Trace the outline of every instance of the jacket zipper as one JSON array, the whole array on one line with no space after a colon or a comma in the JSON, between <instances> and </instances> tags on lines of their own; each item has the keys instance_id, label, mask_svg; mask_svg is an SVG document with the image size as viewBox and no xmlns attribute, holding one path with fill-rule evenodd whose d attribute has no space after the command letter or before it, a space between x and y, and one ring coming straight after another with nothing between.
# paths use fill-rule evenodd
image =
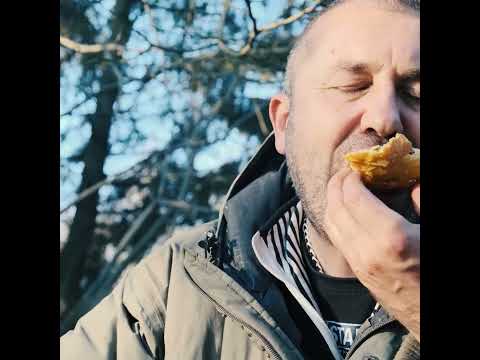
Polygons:
<instances>
[{"instance_id":1,"label":"jacket zipper","mask_svg":"<svg viewBox=\"0 0 480 360\"><path fill-rule=\"evenodd\" d=\"M213 303L219 313L220 313L224 316L228 316L237 322L241 324L242 328L244 327L248 329L258 337L264 344L266 349L271 353L273 358L281 360L281 357L266 338L256 330L240 319L231 313L213 299L202 289L195 283L196 287L204 294L211 303ZM346 355L345 360L349 359L352 354L369 335L380 328L394 321L394 319L389 319L388 321L383 323L379 323L370 327L363 332L356 340Z\"/></svg>"},{"instance_id":2,"label":"jacket zipper","mask_svg":"<svg viewBox=\"0 0 480 360\"><path fill-rule=\"evenodd\" d=\"M384 326L396 320L394 319L389 319L388 321L381 323L379 323L368 328L361 334L356 338L352 346L345 356L345 360L349 359L353 352L359 347L361 343L363 343L365 339L375 331Z\"/></svg>"},{"instance_id":3,"label":"jacket zipper","mask_svg":"<svg viewBox=\"0 0 480 360\"><path fill-rule=\"evenodd\" d=\"M252 332L250 333L255 333L257 337L261 340L264 345L265 349L269 351L274 359L281 360L281 357L266 338L260 333L249 325L231 313L213 299L201 288L194 282L196 287L205 295L210 302L214 304L218 312L224 316L228 316L235 321L241 324L242 328L246 328Z\"/></svg>"}]
</instances>

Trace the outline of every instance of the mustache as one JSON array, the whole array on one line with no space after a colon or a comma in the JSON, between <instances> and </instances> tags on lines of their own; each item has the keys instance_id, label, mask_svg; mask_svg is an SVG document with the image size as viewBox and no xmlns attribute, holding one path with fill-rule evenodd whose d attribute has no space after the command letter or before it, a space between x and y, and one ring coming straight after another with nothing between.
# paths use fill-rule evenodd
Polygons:
<instances>
[{"instance_id":1,"label":"mustache","mask_svg":"<svg viewBox=\"0 0 480 360\"><path fill-rule=\"evenodd\" d=\"M335 151L339 156L343 157L347 153L366 149L377 145L381 145L385 144L388 140L386 138L382 137L375 133L365 133L361 134L357 133L349 136L339 145Z\"/></svg>"},{"instance_id":2,"label":"mustache","mask_svg":"<svg viewBox=\"0 0 480 360\"><path fill-rule=\"evenodd\" d=\"M382 145L387 142L387 139L378 135L379 134L373 133L356 133L351 135L344 139L336 149L333 154L333 158L331 159L330 170L328 176L330 178L337 172L341 169L349 166L344 158L347 153L361 150L369 148L378 145Z\"/></svg>"}]
</instances>

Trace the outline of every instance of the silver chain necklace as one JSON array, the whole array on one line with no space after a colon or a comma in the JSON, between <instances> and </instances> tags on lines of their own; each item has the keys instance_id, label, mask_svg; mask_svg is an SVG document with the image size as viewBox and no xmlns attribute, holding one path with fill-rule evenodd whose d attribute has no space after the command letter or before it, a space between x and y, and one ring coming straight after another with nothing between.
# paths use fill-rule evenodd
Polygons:
<instances>
[{"instance_id":1,"label":"silver chain necklace","mask_svg":"<svg viewBox=\"0 0 480 360\"><path fill-rule=\"evenodd\" d=\"M305 218L303 222L304 237L308 250L317 270L322 273L325 273L314 251L313 250L312 246L308 239L307 223L307 219ZM369 319L373 317L376 312L380 309L381 305L377 302L371 314L368 318Z\"/></svg>"},{"instance_id":2,"label":"silver chain necklace","mask_svg":"<svg viewBox=\"0 0 480 360\"><path fill-rule=\"evenodd\" d=\"M316 269L320 272L324 273L324 270L319 261L308 238L307 224L307 220L305 217L303 223L304 236L308 251L315 265Z\"/></svg>"}]
</instances>

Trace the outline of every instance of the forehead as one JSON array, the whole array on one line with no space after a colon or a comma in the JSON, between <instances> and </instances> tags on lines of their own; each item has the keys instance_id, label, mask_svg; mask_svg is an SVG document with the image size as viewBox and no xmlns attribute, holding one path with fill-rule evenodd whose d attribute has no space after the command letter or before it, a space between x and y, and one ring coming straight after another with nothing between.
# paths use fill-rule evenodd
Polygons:
<instances>
[{"instance_id":1,"label":"forehead","mask_svg":"<svg viewBox=\"0 0 480 360\"><path fill-rule=\"evenodd\" d=\"M327 70L331 67L335 67L340 62L362 63L371 64L375 67L394 67L398 72L420 66L420 29L419 16L405 11L396 11L379 7L365 1L360 4L356 2L348 3L332 10L318 19L311 29L306 38L305 55L306 60L318 68Z\"/></svg>"}]
</instances>

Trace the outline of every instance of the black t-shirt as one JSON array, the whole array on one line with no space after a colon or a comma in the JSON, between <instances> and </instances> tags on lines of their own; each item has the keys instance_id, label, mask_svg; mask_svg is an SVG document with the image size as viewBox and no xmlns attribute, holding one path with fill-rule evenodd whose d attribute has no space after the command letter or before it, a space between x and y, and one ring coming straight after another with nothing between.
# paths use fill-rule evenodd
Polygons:
<instances>
[{"instance_id":1,"label":"black t-shirt","mask_svg":"<svg viewBox=\"0 0 480 360\"><path fill-rule=\"evenodd\" d=\"M308 360L335 360L329 349L327 344L323 338L319 331L298 302L291 294L282 281L276 280L284 296L290 316L294 321L301 334L301 339L298 345L299 349L303 354L304 358Z\"/></svg>"},{"instance_id":2,"label":"black t-shirt","mask_svg":"<svg viewBox=\"0 0 480 360\"><path fill-rule=\"evenodd\" d=\"M337 348L344 357L352 344L360 325L372 314L376 302L367 289L355 278L335 278L322 273L316 270L313 261L308 253L304 238L300 238L302 256L307 266L306 270L313 288L313 294L322 314L337 343ZM307 358L324 359L334 359L322 336L311 320L300 305L283 284L280 285L286 299L289 311L302 335L300 347Z\"/></svg>"}]
</instances>

